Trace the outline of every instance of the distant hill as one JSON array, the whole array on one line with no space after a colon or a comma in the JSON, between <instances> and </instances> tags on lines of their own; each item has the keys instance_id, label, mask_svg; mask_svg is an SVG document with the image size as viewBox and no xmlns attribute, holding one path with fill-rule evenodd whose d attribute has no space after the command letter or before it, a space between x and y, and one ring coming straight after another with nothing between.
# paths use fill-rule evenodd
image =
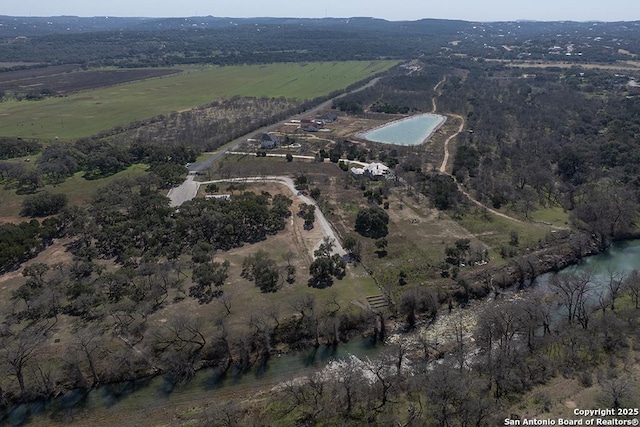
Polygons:
<instances>
[{"instance_id":1,"label":"distant hill","mask_svg":"<svg viewBox=\"0 0 640 427\"><path fill-rule=\"evenodd\" d=\"M247 18L239 18L204 16L200 17L168 18L120 17L85 17L67 16L45 17L16 17L0 15L0 38L19 37L31 37L56 34L70 34L111 31L149 31L221 29L242 26L306 26L312 28L338 28L342 27L375 30L404 31L428 28L439 31L454 31L468 27L469 23L462 21L427 19L416 21L388 21L381 19L366 17L340 18L273 18L269 17Z\"/></svg>"},{"instance_id":2,"label":"distant hill","mask_svg":"<svg viewBox=\"0 0 640 427\"><path fill-rule=\"evenodd\" d=\"M513 59L560 60L607 62L636 58L640 53L640 21L626 22L547 22L521 21L488 23L433 19L410 21L389 21L367 17L314 19L308 18L235 18L206 16L178 18L61 17L18 17L0 16L0 56L3 62L35 62L49 64L80 64L90 66L117 66L121 67L162 66L180 64L228 64L359 59L368 60L381 58L408 59L424 56L470 56L489 59Z\"/></svg>"}]
</instances>

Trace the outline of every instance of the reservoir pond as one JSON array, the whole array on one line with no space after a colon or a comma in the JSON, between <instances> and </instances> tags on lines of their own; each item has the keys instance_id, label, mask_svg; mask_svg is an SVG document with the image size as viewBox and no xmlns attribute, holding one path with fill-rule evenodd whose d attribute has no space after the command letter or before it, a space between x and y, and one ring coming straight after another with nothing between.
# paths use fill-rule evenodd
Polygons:
<instances>
[{"instance_id":1,"label":"reservoir pond","mask_svg":"<svg viewBox=\"0 0 640 427\"><path fill-rule=\"evenodd\" d=\"M389 144L404 145L418 145L425 142L443 125L446 120L445 116L433 114L422 114L398 120L361 133L357 134L358 137L369 141Z\"/></svg>"}]
</instances>

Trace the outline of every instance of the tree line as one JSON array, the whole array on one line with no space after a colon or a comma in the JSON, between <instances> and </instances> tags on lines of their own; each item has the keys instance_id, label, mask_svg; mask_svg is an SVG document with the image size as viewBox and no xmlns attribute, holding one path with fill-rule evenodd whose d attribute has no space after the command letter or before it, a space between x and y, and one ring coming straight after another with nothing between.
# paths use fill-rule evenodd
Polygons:
<instances>
[{"instance_id":1,"label":"tree line","mask_svg":"<svg viewBox=\"0 0 640 427\"><path fill-rule=\"evenodd\" d=\"M596 280L592 273L576 274L564 273L554 276L549 284L550 294L528 292L520 298L508 298L480 311L474 324L451 321L451 339L445 343L440 337L417 333L411 342L403 337L388 343L376 359L349 357L301 380L284 382L258 409L233 401L221 401L204 411L199 420L204 423L222 419L232 420L226 425L242 425L250 418L255 422L266 424L279 420L308 425L336 424L347 425L413 425L428 426L461 425L492 426L512 417L511 411L533 388L547 385L557 376L575 379L585 388L597 388L596 397L605 405L616 408L632 405L637 394L636 386L628 374L628 361L624 355L638 334L634 319L638 316L638 271L627 274L613 272L599 284L606 290L597 292ZM550 391L540 391L527 403L530 410L538 414L548 413L555 406ZM403 305L414 307L420 304L433 305L433 298L418 287L413 296L405 296ZM559 319L552 311L558 302L569 307ZM409 327L415 323L415 312L407 309L405 321ZM426 309L419 316L436 316L437 312Z\"/></svg>"}]
</instances>

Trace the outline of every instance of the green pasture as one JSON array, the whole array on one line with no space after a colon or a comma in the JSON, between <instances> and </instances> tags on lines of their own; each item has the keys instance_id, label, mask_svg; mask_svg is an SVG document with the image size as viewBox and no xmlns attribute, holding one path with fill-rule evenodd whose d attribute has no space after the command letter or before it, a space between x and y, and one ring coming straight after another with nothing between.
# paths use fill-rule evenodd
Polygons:
<instances>
[{"instance_id":1,"label":"green pasture","mask_svg":"<svg viewBox=\"0 0 640 427\"><path fill-rule=\"evenodd\" d=\"M519 247L525 247L534 245L548 233L553 228L543 224L529 221L517 222L491 214L486 218L481 215L477 210L472 213L468 214L457 220L458 223L489 247L491 259L498 262L501 258L499 252L502 245L508 245L511 238L511 232L517 232L519 239Z\"/></svg>"},{"instance_id":2,"label":"green pasture","mask_svg":"<svg viewBox=\"0 0 640 427\"><path fill-rule=\"evenodd\" d=\"M67 97L51 98L40 101L13 101L0 104L0 135L44 139L70 139L93 135L102 130L163 114L192 108L222 98L235 96L280 97L310 99L342 89L369 76L391 68L398 61L349 61L341 62L303 63L299 64L285 63L258 65L189 68L179 74L78 93Z\"/></svg>"},{"instance_id":3,"label":"green pasture","mask_svg":"<svg viewBox=\"0 0 640 427\"><path fill-rule=\"evenodd\" d=\"M553 207L541 208L531 213L530 216L534 221L538 221L550 224L561 227L568 227L570 223L569 213L560 206L551 206Z\"/></svg>"},{"instance_id":4,"label":"green pasture","mask_svg":"<svg viewBox=\"0 0 640 427\"><path fill-rule=\"evenodd\" d=\"M48 185L43 188L55 194L66 194L71 205L83 205L93 197L98 189L117 179L130 178L134 178L145 174L149 165L139 164L134 164L125 170L106 178L94 180L86 180L83 176L84 172L79 172L68 178L62 184L52 185ZM16 194L15 190L0 187L0 218L9 217L18 217L21 209L23 200L30 195L20 195Z\"/></svg>"}]
</instances>

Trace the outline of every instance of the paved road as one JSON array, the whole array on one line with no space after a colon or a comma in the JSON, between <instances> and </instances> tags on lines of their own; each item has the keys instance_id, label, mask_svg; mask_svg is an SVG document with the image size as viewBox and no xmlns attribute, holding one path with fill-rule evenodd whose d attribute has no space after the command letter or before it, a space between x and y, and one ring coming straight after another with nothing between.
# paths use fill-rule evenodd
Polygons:
<instances>
[{"instance_id":1,"label":"paved road","mask_svg":"<svg viewBox=\"0 0 640 427\"><path fill-rule=\"evenodd\" d=\"M311 115L315 115L321 111L331 107L332 103L337 99L344 97L348 94L360 91L375 85L380 79L380 77L376 77L363 86L347 93L341 94L299 114L293 116L283 121L256 129L248 133L225 144L225 148L214 152L211 156L204 160L190 164L188 170L192 172L201 172L209 170L215 161L222 157L226 151L236 151L242 142L243 142L252 135L273 131L291 120L298 120Z\"/></svg>"},{"instance_id":2,"label":"paved road","mask_svg":"<svg viewBox=\"0 0 640 427\"><path fill-rule=\"evenodd\" d=\"M171 188L166 196L170 199L170 206L175 207L179 206L183 203L196 197L199 186L198 182L194 181L195 176L190 174L184 182L180 186Z\"/></svg>"}]
</instances>

